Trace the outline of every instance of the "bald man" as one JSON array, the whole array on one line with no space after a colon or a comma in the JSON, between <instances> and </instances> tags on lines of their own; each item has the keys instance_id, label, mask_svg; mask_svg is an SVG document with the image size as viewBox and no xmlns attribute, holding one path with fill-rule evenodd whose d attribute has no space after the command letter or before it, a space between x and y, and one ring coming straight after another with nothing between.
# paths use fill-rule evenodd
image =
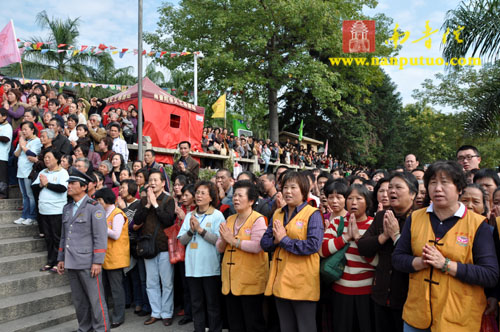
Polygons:
<instances>
[{"instance_id":1,"label":"bald man","mask_svg":"<svg viewBox=\"0 0 500 332\"><path fill-rule=\"evenodd\" d=\"M405 169L407 172L411 172L419 166L419 162L417 160L416 156L413 154L407 154L404 161Z\"/></svg>"}]
</instances>

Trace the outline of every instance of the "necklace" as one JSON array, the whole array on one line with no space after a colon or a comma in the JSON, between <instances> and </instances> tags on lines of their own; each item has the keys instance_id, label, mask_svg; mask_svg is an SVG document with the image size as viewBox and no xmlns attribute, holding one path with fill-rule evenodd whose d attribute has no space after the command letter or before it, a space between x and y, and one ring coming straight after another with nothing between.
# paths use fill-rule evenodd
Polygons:
<instances>
[{"instance_id":1,"label":"necklace","mask_svg":"<svg viewBox=\"0 0 500 332\"><path fill-rule=\"evenodd\" d=\"M244 224L245 224L245 223L248 219L252 213L253 211L254 210L250 210L250 212L246 217L242 223L243 218L239 218L242 216L240 215L238 215L235 221L235 224L239 227ZM239 220L239 224L238 222Z\"/></svg>"}]
</instances>

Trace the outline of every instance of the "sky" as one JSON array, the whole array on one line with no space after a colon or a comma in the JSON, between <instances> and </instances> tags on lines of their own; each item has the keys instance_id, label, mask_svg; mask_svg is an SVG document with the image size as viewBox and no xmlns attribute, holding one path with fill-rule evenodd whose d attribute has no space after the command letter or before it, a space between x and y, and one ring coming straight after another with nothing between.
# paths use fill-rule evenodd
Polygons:
<instances>
[{"instance_id":1,"label":"sky","mask_svg":"<svg viewBox=\"0 0 500 332\"><path fill-rule=\"evenodd\" d=\"M38 12L46 10L49 16L64 19L68 17L73 18L79 17L81 19L79 45L97 45L101 43L119 48L137 48L137 34L138 0L96 0L74 1L48 0L40 1L24 0L22 1L9 1L2 4L2 14L0 18L0 28L6 25L11 18L14 22L17 38L28 39L34 36L45 36L46 32L36 25L35 18ZM365 13L371 15L377 13L382 13L394 19L394 23L398 23L401 30L410 32L410 37L402 46L399 56L410 57L439 57L441 53L441 38L444 31L440 31L432 36L432 46L430 50L425 47L424 40L414 44L412 41L421 37L427 20L432 29L439 29L444 21L446 12L458 6L459 1L445 0L414 0L410 1L381 0L375 9L366 9ZM384 68L396 84L405 104L415 102L411 96L414 89L418 89L423 81L428 78L433 78L436 73L444 72L444 67L416 66L412 67L408 66L402 70L388 66ZM159 16L157 10L162 2L155 0L143 0L143 14L144 18L143 31L154 32ZM134 66L137 74L137 56L126 53L122 59L113 55L116 67ZM437 106L436 108L448 112L455 111L451 109ZM157 69L165 73L168 79L168 71L158 67ZM144 61L144 67L151 61L146 57ZM148 45L144 44L144 49L149 50Z\"/></svg>"}]
</instances>

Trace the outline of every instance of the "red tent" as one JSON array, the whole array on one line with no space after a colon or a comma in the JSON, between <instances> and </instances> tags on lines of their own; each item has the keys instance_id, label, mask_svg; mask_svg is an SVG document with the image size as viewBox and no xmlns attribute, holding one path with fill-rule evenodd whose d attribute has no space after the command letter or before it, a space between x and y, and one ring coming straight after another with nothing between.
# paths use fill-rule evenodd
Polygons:
<instances>
[{"instance_id":1,"label":"red tent","mask_svg":"<svg viewBox=\"0 0 500 332\"><path fill-rule=\"evenodd\" d=\"M143 111L144 115L143 136L151 136L152 146L173 149L177 149L177 144L181 141L190 141L193 151L202 151L201 144L202 134L204 122L204 108L183 101L169 94L155 84L147 77L143 79ZM112 107L126 109L132 103L137 109L138 95L138 85L136 84L127 90L105 99L107 103L106 110ZM156 160L163 163L172 163L172 156L158 155Z\"/></svg>"}]
</instances>

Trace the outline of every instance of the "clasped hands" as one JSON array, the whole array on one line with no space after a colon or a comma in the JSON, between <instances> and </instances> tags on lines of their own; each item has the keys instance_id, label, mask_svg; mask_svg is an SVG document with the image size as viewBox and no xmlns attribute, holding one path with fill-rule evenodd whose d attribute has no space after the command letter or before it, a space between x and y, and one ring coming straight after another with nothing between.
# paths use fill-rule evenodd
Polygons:
<instances>
[{"instance_id":1,"label":"clasped hands","mask_svg":"<svg viewBox=\"0 0 500 332\"><path fill-rule=\"evenodd\" d=\"M191 215L190 222L190 228L192 232L202 233L203 229L204 228L200 227L200 224L197 218L193 215Z\"/></svg>"},{"instance_id":2,"label":"clasped hands","mask_svg":"<svg viewBox=\"0 0 500 332\"><path fill-rule=\"evenodd\" d=\"M342 234L341 234L346 242L348 242L352 240L357 241L361 238L358 227L356 222L356 218L354 214L350 214L348 222L347 225L347 231ZM345 225L344 223L344 229L346 229Z\"/></svg>"}]
</instances>

